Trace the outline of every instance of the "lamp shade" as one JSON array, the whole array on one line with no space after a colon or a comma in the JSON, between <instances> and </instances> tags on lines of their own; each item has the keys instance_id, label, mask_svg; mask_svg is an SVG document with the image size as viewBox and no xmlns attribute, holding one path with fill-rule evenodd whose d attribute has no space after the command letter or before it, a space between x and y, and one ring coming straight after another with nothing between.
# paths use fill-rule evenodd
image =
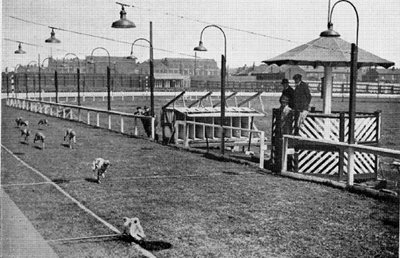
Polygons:
<instances>
[{"instance_id":1,"label":"lamp shade","mask_svg":"<svg viewBox=\"0 0 400 258\"><path fill-rule=\"evenodd\" d=\"M112 23L111 27L114 28L134 28L136 27L134 23L126 18L126 11L125 11L123 6L122 5L122 10L120 12L120 19Z\"/></svg>"},{"instance_id":2,"label":"lamp shade","mask_svg":"<svg viewBox=\"0 0 400 258\"><path fill-rule=\"evenodd\" d=\"M47 43L60 43L61 41L56 38L55 37L55 33L53 28L52 27L51 35L52 36L44 41Z\"/></svg>"},{"instance_id":3,"label":"lamp shade","mask_svg":"<svg viewBox=\"0 0 400 258\"><path fill-rule=\"evenodd\" d=\"M21 43L19 43L18 48L14 53L17 54L24 54L27 53L23 50L22 49Z\"/></svg>"},{"instance_id":4,"label":"lamp shade","mask_svg":"<svg viewBox=\"0 0 400 258\"><path fill-rule=\"evenodd\" d=\"M199 44L200 45L196 47L195 46L194 51L207 51L207 50L204 46L202 41L200 41Z\"/></svg>"},{"instance_id":5,"label":"lamp shade","mask_svg":"<svg viewBox=\"0 0 400 258\"><path fill-rule=\"evenodd\" d=\"M133 53L130 54L130 55L125 58L128 59L132 60L137 59L137 57L133 55Z\"/></svg>"},{"instance_id":6,"label":"lamp shade","mask_svg":"<svg viewBox=\"0 0 400 258\"><path fill-rule=\"evenodd\" d=\"M320 36L323 37L340 37L340 34L337 32L333 30L333 25L330 21L328 24L328 29L320 33Z\"/></svg>"}]
</instances>

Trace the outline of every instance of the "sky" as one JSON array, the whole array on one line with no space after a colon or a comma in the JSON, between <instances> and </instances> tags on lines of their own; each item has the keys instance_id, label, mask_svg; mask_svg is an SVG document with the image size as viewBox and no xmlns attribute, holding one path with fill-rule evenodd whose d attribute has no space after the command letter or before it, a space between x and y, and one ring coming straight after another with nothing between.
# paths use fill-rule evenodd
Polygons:
<instances>
[{"instance_id":1,"label":"sky","mask_svg":"<svg viewBox=\"0 0 400 258\"><path fill-rule=\"evenodd\" d=\"M18 64L25 65L38 59L39 55L41 61L50 56L61 59L68 53L73 53L82 58L90 56L93 49L100 47L107 49L111 56L129 56L133 41L138 38L149 38L149 25L151 20L153 29L154 58L158 59L171 57L186 58L194 58L195 54L193 48L198 45L201 31L205 26L213 24L221 27L226 37L227 66L231 68L261 64L263 60L272 58L297 46L318 38L320 33L327 29L328 4L330 0L253 0L168 0L118 0L122 3L135 6L126 8L127 18L135 23L136 28L126 29L111 28L111 23L119 19L120 5L110 0L2 0L1 40L2 72L6 67L12 71ZM400 0L352 0L359 14L359 47L394 63L396 67L400 67ZM342 2L335 7L332 20L334 30L340 33L342 39L352 43L356 41L356 15L350 4ZM198 58L208 58L215 59L219 65L224 49L224 34L216 27L208 27L203 34L203 42L208 52L196 52ZM147 60L149 56L148 43L141 41L133 45L134 54L140 62ZM44 42L50 35L51 30L49 26L63 29L54 31L61 44L49 44ZM23 42L22 47L27 53L23 55L13 54L18 47L18 41ZM106 51L98 49L92 55L107 56ZM331 0L331 6L337 1ZM66 58L75 58L72 54ZM97 37L82 35L89 34ZM25 22L18 19L23 19L29 22Z\"/></svg>"}]
</instances>

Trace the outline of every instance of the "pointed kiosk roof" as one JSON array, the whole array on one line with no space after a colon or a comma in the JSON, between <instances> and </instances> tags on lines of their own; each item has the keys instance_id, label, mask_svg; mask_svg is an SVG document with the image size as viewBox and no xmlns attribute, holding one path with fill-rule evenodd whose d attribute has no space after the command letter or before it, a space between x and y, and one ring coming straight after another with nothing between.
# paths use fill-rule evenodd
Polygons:
<instances>
[{"instance_id":1,"label":"pointed kiosk roof","mask_svg":"<svg viewBox=\"0 0 400 258\"><path fill-rule=\"evenodd\" d=\"M328 30L321 33L319 38L313 40L307 43L294 48L273 58L261 61L269 65L274 64L281 65L285 64L294 65L299 65L324 66L328 65L333 67L342 66L350 66L351 50L351 43L341 39L339 34L330 28ZM394 65L394 62L388 61L358 47L358 62L357 60L358 67L367 66L373 66L377 65L388 68Z\"/></svg>"}]
</instances>

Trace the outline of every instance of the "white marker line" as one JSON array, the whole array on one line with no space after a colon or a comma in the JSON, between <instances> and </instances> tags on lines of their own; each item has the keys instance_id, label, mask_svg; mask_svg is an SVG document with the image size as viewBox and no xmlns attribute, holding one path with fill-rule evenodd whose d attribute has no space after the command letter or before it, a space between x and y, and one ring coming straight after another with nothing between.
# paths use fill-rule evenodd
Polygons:
<instances>
[{"instance_id":1,"label":"white marker line","mask_svg":"<svg viewBox=\"0 0 400 258\"><path fill-rule=\"evenodd\" d=\"M25 186L36 185L51 184L51 182L39 182L37 183L24 183L8 184L3 184L0 186L4 187L17 186Z\"/></svg>"},{"instance_id":2,"label":"white marker line","mask_svg":"<svg viewBox=\"0 0 400 258\"><path fill-rule=\"evenodd\" d=\"M49 240L45 240L48 242L59 242L76 241L85 240L89 239L104 238L111 238L121 236L120 234L107 234L109 235L105 235L89 236L82 237L70 238L57 239Z\"/></svg>"},{"instance_id":3,"label":"white marker line","mask_svg":"<svg viewBox=\"0 0 400 258\"><path fill-rule=\"evenodd\" d=\"M17 156L11 152L11 151L1 144L1 147L5 150L25 166L30 169L38 175L42 177L44 180L48 182L68 198L89 214L91 215L106 226L111 230L118 234L122 233L115 227L100 217L90 210L77 200L70 195L59 186L51 181L50 179L34 168L32 167ZM148 251L144 249L138 245L134 245L137 250L138 250L144 255L148 257L156 257Z\"/></svg>"}]
</instances>

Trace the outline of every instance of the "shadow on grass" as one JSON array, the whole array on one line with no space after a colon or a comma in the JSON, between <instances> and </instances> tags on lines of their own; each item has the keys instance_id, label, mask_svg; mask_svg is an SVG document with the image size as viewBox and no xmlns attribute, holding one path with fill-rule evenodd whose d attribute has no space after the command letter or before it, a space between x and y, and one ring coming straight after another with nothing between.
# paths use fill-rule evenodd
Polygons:
<instances>
[{"instance_id":1,"label":"shadow on grass","mask_svg":"<svg viewBox=\"0 0 400 258\"><path fill-rule=\"evenodd\" d=\"M61 146L68 148L70 148L69 144L65 143L62 143Z\"/></svg>"},{"instance_id":2,"label":"shadow on grass","mask_svg":"<svg viewBox=\"0 0 400 258\"><path fill-rule=\"evenodd\" d=\"M20 143L25 145L29 145L29 143L25 141L20 141Z\"/></svg>"},{"instance_id":3,"label":"shadow on grass","mask_svg":"<svg viewBox=\"0 0 400 258\"><path fill-rule=\"evenodd\" d=\"M85 178L85 181L93 183L98 183L97 180L98 179L90 178Z\"/></svg>"},{"instance_id":4,"label":"shadow on grass","mask_svg":"<svg viewBox=\"0 0 400 258\"><path fill-rule=\"evenodd\" d=\"M169 249L172 247L172 244L169 243L164 241L140 241L142 242L138 243L141 247L149 251L158 251L162 250Z\"/></svg>"},{"instance_id":5,"label":"shadow on grass","mask_svg":"<svg viewBox=\"0 0 400 258\"><path fill-rule=\"evenodd\" d=\"M128 243L133 243L137 244L143 248L149 251L158 251L162 250L169 249L173 246L169 243L164 241L148 241L144 240L138 241L129 236L123 235L118 238L121 240Z\"/></svg>"},{"instance_id":6,"label":"shadow on grass","mask_svg":"<svg viewBox=\"0 0 400 258\"><path fill-rule=\"evenodd\" d=\"M19 152L13 152L13 154L18 156L21 155L25 155L25 153Z\"/></svg>"},{"instance_id":7,"label":"shadow on grass","mask_svg":"<svg viewBox=\"0 0 400 258\"><path fill-rule=\"evenodd\" d=\"M52 180L52 181L57 184L68 183L71 181L67 179L56 179Z\"/></svg>"},{"instance_id":8,"label":"shadow on grass","mask_svg":"<svg viewBox=\"0 0 400 258\"><path fill-rule=\"evenodd\" d=\"M39 150L43 150L43 148L39 146L35 146L33 147Z\"/></svg>"}]
</instances>

